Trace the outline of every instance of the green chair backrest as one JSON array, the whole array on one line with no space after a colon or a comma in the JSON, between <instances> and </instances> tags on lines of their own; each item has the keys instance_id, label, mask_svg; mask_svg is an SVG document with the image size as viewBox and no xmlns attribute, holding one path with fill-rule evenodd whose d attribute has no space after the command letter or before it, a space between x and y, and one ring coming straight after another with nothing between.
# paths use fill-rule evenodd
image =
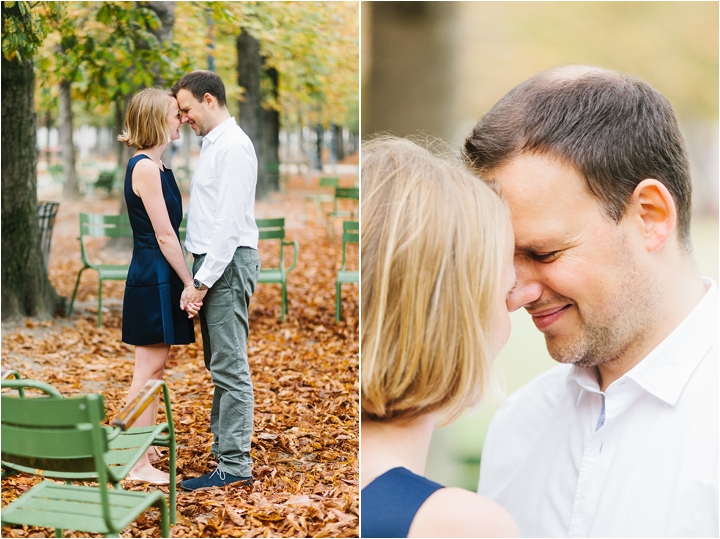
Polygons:
<instances>
[{"instance_id":1,"label":"green chair backrest","mask_svg":"<svg viewBox=\"0 0 720 539\"><path fill-rule=\"evenodd\" d=\"M284 269L284 253L283 244L285 237L285 231L284 226L285 222L285 218L273 218L271 219L256 219L256 224L258 228L259 240L278 240L279 244L279 268Z\"/></svg>"},{"instance_id":2,"label":"green chair backrest","mask_svg":"<svg viewBox=\"0 0 720 539\"><path fill-rule=\"evenodd\" d=\"M346 260L347 244L359 244L359 221L343 221L343 234L342 238L343 248L343 254L341 270L344 271L346 268Z\"/></svg>"},{"instance_id":3,"label":"green chair backrest","mask_svg":"<svg viewBox=\"0 0 720 539\"><path fill-rule=\"evenodd\" d=\"M187 216L184 216L179 227L179 237L181 244L184 244L186 238L187 230Z\"/></svg>"},{"instance_id":4,"label":"green chair backrest","mask_svg":"<svg viewBox=\"0 0 720 539\"><path fill-rule=\"evenodd\" d=\"M111 215L80 213L80 234L81 254L83 262L86 266L92 266L87 255L85 238L90 237L132 237L132 229L127 215Z\"/></svg>"},{"instance_id":5,"label":"green chair backrest","mask_svg":"<svg viewBox=\"0 0 720 539\"><path fill-rule=\"evenodd\" d=\"M63 398L57 390L48 384L30 379L11 380L2 380L2 388L25 392L24 398L12 392L4 391L1 397L1 424L0 438L3 465L24 472L47 477L84 480L96 478L101 485L109 481L108 467L103 458L108 449L108 432L101 424L105 417L104 401L102 395L94 394L81 397ZM29 396L29 389L41 391L42 396Z\"/></svg>"},{"instance_id":6,"label":"green chair backrest","mask_svg":"<svg viewBox=\"0 0 720 539\"><path fill-rule=\"evenodd\" d=\"M338 186L339 182L339 177L323 177L325 176L319 178L319 182L318 187L320 189L325 187L334 188Z\"/></svg>"},{"instance_id":7,"label":"green chair backrest","mask_svg":"<svg viewBox=\"0 0 720 539\"><path fill-rule=\"evenodd\" d=\"M285 236L285 232L284 228L285 222L285 218L273 218L271 219L256 219L256 224L258 228L259 236L259 240L275 239L284 240Z\"/></svg>"},{"instance_id":8,"label":"green chair backrest","mask_svg":"<svg viewBox=\"0 0 720 539\"><path fill-rule=\"evenodd\" d=\"M80 230L81 236L98 237L132 237L132 228L131 228L128 215L109 215L80 213Z\"/></svg>"},{"instance_id":9,"label":"green chair backrest","mask_svg":"<svg viewBox=\"0 0 720 539\"><path fill-rule=\"evenodd\" d=\"M342 198L355 200L359 200L359 188L355 187L350 188L344 187L336 187L335 192L335 198Z\"/></svg>"}]
</instances>

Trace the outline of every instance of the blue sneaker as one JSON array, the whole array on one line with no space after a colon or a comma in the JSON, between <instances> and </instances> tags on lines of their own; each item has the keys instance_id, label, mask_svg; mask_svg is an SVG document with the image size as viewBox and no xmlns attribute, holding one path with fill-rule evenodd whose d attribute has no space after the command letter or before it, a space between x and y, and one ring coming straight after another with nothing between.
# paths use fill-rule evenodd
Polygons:
<instances>
[{"instance_id":1,"label":"blue sneaker","mask_svg":"<svg viewBox=\"0 0 720 539\"><path fill-rule=\"evenodd\" d=\"M199 477L183 481L179 484L183 490L190 491L201 490L216 487L220 487L236 483L243 485L248 485L252 482L252 477L243 477L233 475L218 469Z\"/></svg>"}]
</instances>

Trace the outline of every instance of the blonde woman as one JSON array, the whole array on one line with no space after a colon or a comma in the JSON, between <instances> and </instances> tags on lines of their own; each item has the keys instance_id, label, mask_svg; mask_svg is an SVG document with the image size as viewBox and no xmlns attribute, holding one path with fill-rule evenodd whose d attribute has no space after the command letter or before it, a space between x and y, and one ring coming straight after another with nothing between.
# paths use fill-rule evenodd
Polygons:
<instances>
[{"instance_id":1,"label":"blonde woman","mask_svg":"<svg viewBox=\"0 0 720 539\"><path fill-rule=\"evenodd\" d=\"M117 139L136 150L127 165L124 190L133 236L133 254L127 279L123 305L122 342L135 345L135 364L132 383L128 395L128 403L136 396L148 380L162 378L170 347L174 344L188 344L194 342L194 330L192 318L198 311L202 303L189 304L184 312L180 307L180 300L184 287L193 287L193 279L186 264L178 233L183 216L181 195L172 172L161 162L161 155L169 141L179 139L180 115L176 99L163 90L151 88L140 91L132 97L126 113L125 130ZM154 468L149 461L159 456L152 446L129 474L128 479L162 485L170 483L168 474ZM158 405L157 401L135 421L134 426L148 426L155 423Z\"/></svg>"},{"instance_id":2,"label":"blonde woman","mask_svg":"<svg viewBox=\"0 0 720 539\"><path fill-rule=\"evenodd\" d=\"M441 159L408 140L387 138L363 144L361 186L362 334L361 537L483 537L518 536L518 530L508 513L496 503L467 490L443 487L422 477L433 428L451 423L466 409L481 401L492 361L509 337L510 324L505 298L515 282L512 229L508 210L492 190L460 166Z\"/></svg>"}]
</instances>

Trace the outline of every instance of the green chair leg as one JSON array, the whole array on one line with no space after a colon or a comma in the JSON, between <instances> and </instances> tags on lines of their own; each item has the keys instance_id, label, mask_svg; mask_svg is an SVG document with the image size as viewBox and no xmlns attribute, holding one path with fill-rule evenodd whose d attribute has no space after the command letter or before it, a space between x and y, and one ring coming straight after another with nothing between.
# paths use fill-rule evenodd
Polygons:
<instances>
[{"instance_id":1,"label":"green chair leg","mask_svg":"<svg viewBox=\"0 0 720 539\"><path fill-rule=\"evenodd\" d=\"M68 310L68 316L72 314L74 306L74 302L81 277L82 274L87 267L83 267L80 271L76 280L75 286L73 292Z\"/></svg>"},{"instance_id":2,"label":"green chair leg","mask_svg":"<svg viewBox=\"0 0 720 539\"><path fill-rule=\"evenodd\" d=\"M338 323L340 319L341 307L341 286L340 281L336 282L336 312L335 319L336 323Z\"/></svg>"},{"instance_id":3,"label":"green chair leg","mask_svg":"<svg viewBox=\"0 0 720 539\"><path fill-rule=\"evenodd\" d=\"M284 281L281 285L281 294L282 298L281 305L281 323L284 323L285 319L288 309L287 305L286 284Z\"/></svg>"},{"instance_id":4,"label":"green chair leg","mask_svg":"<svg viewBox=\"0 0 720 539\"><path fill-rule=\"evenodd\" d=\"M97 328L101 328L102 308L102 280L99 276L98 304Z\"/></svg>"}]
</instances>

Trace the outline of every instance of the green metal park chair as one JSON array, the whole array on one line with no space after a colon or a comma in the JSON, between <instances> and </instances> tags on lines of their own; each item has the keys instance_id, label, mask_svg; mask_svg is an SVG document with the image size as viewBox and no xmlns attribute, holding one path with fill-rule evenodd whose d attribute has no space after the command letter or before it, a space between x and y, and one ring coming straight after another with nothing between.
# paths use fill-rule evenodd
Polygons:
<instances>
[{"instance_id":1,"label":"green metal park chair","mask_svg":"<svg viewBox=\"0 0 720 539\"><path fill-rule=\"evenodd\" d=\"M333 210L327 213L326 218L326 235L334 239L334 220L339 217L344 218L356 218L360 215L357 206L359 203L359 188L355 187L338 187L335 188L335 194L333 204ZM340 207L343 200L352 202L352 209L344 209Z\"/></svg>"},{"instance_id":2,"label":"green metal park chair","mask_svg":"<svg viewBox=\"0 0 720 539\"><path fill-rule=\"evenodd\" d=\"M285 241L285 218L275 218L273 219L256 219L256 223L259 231L259 241L265 240L278 242L279 248L279 264L275 267L264 267L264 262L259 274L259 283L273 283L281 285L281 322L284 322L288 311L287 302L287 274L294 269L297 263L298 255L298 244L297 240ZM293 260L290 266L286 268L284 258L284 248L287 246L293 246Z\"/></svg>"},{"instance_id":3,"label":"green metal park chair","mask_svg":"<svg viewBox=\"0 0 720 539\"><path fill-rule=\"evenodd\" d=\"M105 215L80 213L80 235L81 255L83 266L78 274L67 315L72 315L75 298L82 273L87 269L93 269L99 273L97 328L101 326L102 314L102 291L103 281L110 280L126 280L130 264L102 264L91 261L88 255L87 238L92 237L127 237L132 238L132 230L127 215Z\"/></svg>"},{"instance_id":4,"label":"green metal park chair","mask_svg":"<svg viewBox=\"0 0 720 539\"><path fill-rule=\"evenodd\" d=\"M341 285L347 283L359 283L359 270L347 270L347 248L348 244L359 244L359 221L343 221L342 249L343 253L341 269L338 271L336 279L336 313L335 320L339 323L342 303L341 300Z\"/></svg>"},{"instance_id":5,"label":"green metal park chair","mask_svg":"<svg viewBox=\"0 0 720 539\"><path fill-rule=\"evenodd\" d=\"M164 394L167 413L169 414L169 397L166 384L158 380L149 382L138 397L123 410L111 427L103 425L105 410L102 394L64 398L52 385L29 379L8 379L2 379L1 433L3 476L25 473L61 480L66 483L44 480L3 508L0 517L3 525L23 525L55 528L55 537L62 537L62 529L69 529L115 537L149 507L157 507L161 517L161 537L169 537L169 522L175 522L175 439L170 415L167 422L153 427L130 429L132 422L152 401L161 390ZM171 512L170 517L163 492L124 491L119 483L151 445L164 445L170 448L170 473ZM93 485L76 485L71 482L93 482ZM40 396L29 397L30 391L40 391Z\"/></svg>"},{"instance_id":6,"label":"green metal park chair","mask_svg":"<svg viewBox=\"0 0 720 539\"><path fill-rule=\"evenodd\" d=\"M314 203L316 212L316 223L321 223L323 212L323 206L334 202L335 197L334 190L338 185L339 181L339 177L320 177L319 179L318 188L316 193L305 197L303 207L303 215L307 215L306 207L308 203Z\"/></svg>"}]
</instances>

